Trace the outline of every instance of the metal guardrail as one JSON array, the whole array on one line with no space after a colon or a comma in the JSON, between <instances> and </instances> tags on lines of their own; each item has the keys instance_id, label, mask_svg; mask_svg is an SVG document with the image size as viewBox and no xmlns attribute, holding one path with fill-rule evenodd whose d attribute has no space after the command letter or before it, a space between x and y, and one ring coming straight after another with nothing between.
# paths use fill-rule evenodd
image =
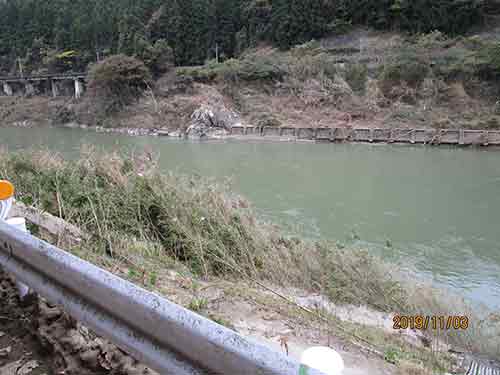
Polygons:
<instances>
[{"instance_id":1,"label":"metal guardrail","mask_svg":"<svg viewBox=\"0 0 500 375\"><path fill-rule=\"evenodd\" d=\"M207 374L318 375L322 373L299 364L291 358L245 338L237 333L162 298L39 239L16 229L0 219L0 266L54 304L61 306L65 311L142 362L163 374L190 375Z\"/></svg>"}]
</instances>

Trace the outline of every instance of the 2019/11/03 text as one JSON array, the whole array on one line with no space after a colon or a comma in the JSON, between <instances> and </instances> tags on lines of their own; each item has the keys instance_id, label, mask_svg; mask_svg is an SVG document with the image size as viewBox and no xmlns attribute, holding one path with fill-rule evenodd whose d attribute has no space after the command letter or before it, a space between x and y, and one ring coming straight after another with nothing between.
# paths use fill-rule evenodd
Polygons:
<instances>
[{"instance_id":1,"label":"2019/11/03 text","mask_svg":"<svg viewBox=\"0 0 500 375\"><path fill-rule=\"evenodd\" d=\"M393 328L396 330L403 330L407 329L420 330L465 330L469 328L469 318L466 316L431 316L417 315L413 316L403 315L396 315L393 319Z\"/></svg>"}]
</instances>

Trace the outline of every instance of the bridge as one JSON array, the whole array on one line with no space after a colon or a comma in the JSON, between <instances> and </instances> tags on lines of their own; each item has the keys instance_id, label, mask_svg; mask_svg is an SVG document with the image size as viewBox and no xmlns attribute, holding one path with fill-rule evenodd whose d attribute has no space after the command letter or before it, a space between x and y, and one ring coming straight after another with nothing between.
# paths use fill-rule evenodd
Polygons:
<instances>
[{"instance_id":1,"label":"bridge","mask_svg":"<svg viewBox=\"0 0 500 375\"><path fill-rule=\"evenodd\" d=\"M21 95L30 96L42 94L47 94L55 97L63 95L70 95L78 99L82 96L85 90L85 84L87 77L87 73L68 73L22 76L0 76L0 85L1 89L0 93L7 96Z\"/></svg>"}]
</instances>

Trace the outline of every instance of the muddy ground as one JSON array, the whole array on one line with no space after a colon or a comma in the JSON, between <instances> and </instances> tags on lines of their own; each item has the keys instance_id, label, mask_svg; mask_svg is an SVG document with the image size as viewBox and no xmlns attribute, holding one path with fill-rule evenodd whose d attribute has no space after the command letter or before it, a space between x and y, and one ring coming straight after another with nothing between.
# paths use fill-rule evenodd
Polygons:
<instances>
[{"instance_id":1,"label":"muddy ground","mask_svg":"<svg viewBox=\"0 0 500 375\"><path fill-rule=\"evenodd\" d=\"M156 375L155 372L142 365L112 344L98 337L86 328L75 321L56 307L50 305L42 299L33 298L27 303L20 303L13 280L0 269L0 375L92 375L109 374L132 375Z\"/></svg>"},{"instance_id":2,"label":"muddy ground","mask_svg":"<svg viewBox=\"0 0 500 375\"><path fill-rule=\"evenodd\" d=\"M37 327L33 325L33 315L35 306L24 308L20 306L13 283L0 270L0 375L49 375L56 374L53 370L51 355L40 344L34 333Z\"/></svg>"}]
</instances>

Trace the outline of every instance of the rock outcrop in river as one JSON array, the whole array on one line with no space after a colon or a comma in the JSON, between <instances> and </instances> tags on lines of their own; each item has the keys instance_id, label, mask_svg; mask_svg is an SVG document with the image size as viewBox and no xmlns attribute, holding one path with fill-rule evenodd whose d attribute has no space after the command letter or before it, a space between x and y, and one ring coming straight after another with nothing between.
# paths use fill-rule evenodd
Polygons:
<instances>
[{"instance_id":1,"label":"rock outcrop in river","mask_svg":"<svg viewBox=\"0 0 500 375\"><path fill-rule=\"evenodd\" d=\"M218 135L216 133L226 134L229 129L236 124L240 124L240 120L238 114L231 110L224 105L209 105L203 104L190 115L191 122L185 133L186 137L195 138L203 138L209 136Z\"/></svg>"}]
</instances>

